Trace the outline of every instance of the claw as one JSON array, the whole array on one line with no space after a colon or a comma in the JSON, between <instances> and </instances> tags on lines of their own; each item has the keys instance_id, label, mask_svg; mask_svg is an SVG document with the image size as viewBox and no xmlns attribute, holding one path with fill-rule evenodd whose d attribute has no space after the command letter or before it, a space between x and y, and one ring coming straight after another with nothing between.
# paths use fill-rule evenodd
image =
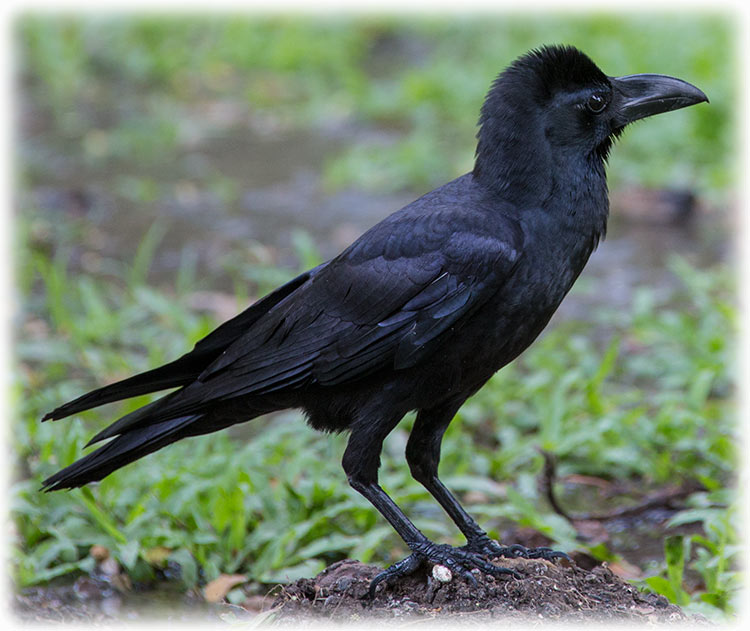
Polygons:
<instances>
[{"instance_id":1,"label":"claw","mask_svg":"<svg viewBox=\"0 0 750 631\"><path fill-rule=\"evenodd\" d=\"M463 577L470 583L473 588L477 588L478 587L478 583L472 572L468 570L465 570L462 574Z\"/></svg>"}]
</instances>

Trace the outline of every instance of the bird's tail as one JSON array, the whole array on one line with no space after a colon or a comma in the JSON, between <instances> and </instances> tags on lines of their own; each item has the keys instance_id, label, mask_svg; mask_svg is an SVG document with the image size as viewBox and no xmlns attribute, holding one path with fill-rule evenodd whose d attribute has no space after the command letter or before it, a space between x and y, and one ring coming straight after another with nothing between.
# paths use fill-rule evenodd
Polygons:
<instances>
[{"instance_id":1,"label":"bird's tail","mask_svg":"<svg viewBox=\"0 0 750 631\"><path fill-rule=\"evenodd\" d=\"M195 360L191 353L172 362L157 368L94 390L60 406L43 417L42 421L61 419L76 413L100 406L115 401L122 400L141 395L184 385L196 377L202 367L197 369Z\"/></svg>"},{"instance_id":2,"label":"bird's tail","mask_svg":"<svg viewBox=\"0 0 750 631\"><path fill-rule=\"evenodd\" d=\"M281 409L284 405L267 399L243 399L229 400L212 406L210 410L195 409L178 416L171 417L162 413L161 408L181 391L177 391L150 403L122 417L95 435L86 446L111 438L106 444L43 481L42 490L49 491L78 487L101 479L120 468L181 439L219 431L237 423L251 420L261 415Z\"/></svg>"},{"instance_id":3,"label":"bird's tail","mask_svg":"<svg viewBox=\"0 0 750 631\"><path fill-rule=\"evenodd\" d=\"M116 437L105 445L75 462L43 481L42 490L49 491L79 487L91 482L100 480L112 472L181 438L203 432L195 430L195 423L204 417L199 414L193 414L140 427ZM210 432L214 429L205 428Z\"/></svg>"},{"instance_id":4,"label":"bird's tail","mask_svg":"<svg viewBox=\"0 0 750 631\"><path fill-rule=\"evenodd\" d=\"M252 399L240 397L213 402L209 407L205 401L196 401L186 409L170 409L168 405L183 394L185 388L195 381L211 363L252 328L253 324L261 318L275 305L285 299L322 269L324 264L298 276L223 324L197 343L192 351L174 361L154 369L92 391L47 413L42 420L54 420L111 402L172 388L181 388L124 416L97 434L88 444L111 438L108 443L45 480L42 485L46 491L78 487L101 479L117 469L182 438L213 432L287 406L269 397Z\"/></svg>"}]
</instances>

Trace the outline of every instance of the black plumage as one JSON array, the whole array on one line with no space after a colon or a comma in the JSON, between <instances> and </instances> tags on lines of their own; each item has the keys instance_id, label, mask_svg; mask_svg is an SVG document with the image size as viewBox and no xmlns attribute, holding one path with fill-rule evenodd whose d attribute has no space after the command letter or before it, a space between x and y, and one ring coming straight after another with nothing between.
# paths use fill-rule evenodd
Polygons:
<instances>
[{"instance_id":1,"label":"black plumage","mask_svg":"<svg viewBox=\"0 0 750 631\"><path fill-rule=\"evenodd\" d=\"M700 90L683 81L660 75L606 76L587 56L571 47L545 47L519 58L493 82L482 109L474 170L427 194L374 226L336 258L295 278L198 342L193 350L170 364L91 392L49 413L44 419L56 419L112 401L170 388L178 389L119 420L95 436L92 442L111 439L103 446L44 481L46 490L76 487L101 478L120 467L181 438L212 432L281 408L301 408L315 429L351 432L342 463L351 484L375 505L408 544L413 554L380 575L372 584L410 572L425 560L447 564L470 578L468 567L494 573L513 573L486 561L482 554L554 557L560 553L504 547L490 540L436 477L442 436L457 409L500 368L517 357L540 334L605 233L609 207L604 165L614 137L632 120L708 100ZM416 528L376 483L382 440L408 411L418 412L405 454L412 473L441 504L469 540L463 549L434 545Z\"/></svg>"}]
</instances>

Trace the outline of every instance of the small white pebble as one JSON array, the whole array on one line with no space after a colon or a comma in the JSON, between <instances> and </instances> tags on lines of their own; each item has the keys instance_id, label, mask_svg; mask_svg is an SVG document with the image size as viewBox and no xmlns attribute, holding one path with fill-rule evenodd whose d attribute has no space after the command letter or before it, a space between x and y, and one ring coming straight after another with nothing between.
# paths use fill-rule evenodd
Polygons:
<instances>
[{"instance_id":1,"label":"small white pebble","mask_svg":"<svg viewBox=\"0 0 750 631\"><path fill-rule=\"evenodd\" d=\"M119 574L120 570L120 566L114 558L109 556L100 562L99 567L100 571L104 574L109 577L113 577Z\"/></svg>"},{"instance_id":2,"label":"small white pebble","mask_svg":"<svg viewBox=\"0 0 750 631\"><path fill-rule=\"evenodd\" d=\"M438 581L444 583L449 583L452 579L452 574L451 570L447 567L443 565L435 564L432 569L432 575L434 579Z\"/></svg>"}]
</instances>

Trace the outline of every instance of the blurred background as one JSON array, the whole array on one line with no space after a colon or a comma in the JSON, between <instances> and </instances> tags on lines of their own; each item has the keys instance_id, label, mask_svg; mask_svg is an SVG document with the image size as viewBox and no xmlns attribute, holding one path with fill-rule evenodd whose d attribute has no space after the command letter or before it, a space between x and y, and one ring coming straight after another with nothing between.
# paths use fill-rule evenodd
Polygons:
<instances>
[{"instance_id":1,"label":"blurred background","mask_svg":"<svg viewBox=\"0 0 750 631\"><path fill-rule=\"evenodd\" d=\"M447 434L440 474L491 534L505 541L564 548L584 567L606 560L623 577L715 619L731 615L738 582L736 566L734 347L736 312L733 236L736 232L738 55L732 15L682 12L637 14L388 16L201 15L191 16L24 15L14 21L15 91L15 365L13 578L17 611L29 618L52 619L59 615L110 618L142 611L139 593L179 611L204 611L205 587L221 576L242 574L245 583L229 583L221 598L250 608L273 584L313 574L346 556L383 565L404 556L405 546L367 503L349 489L339 464L345 437L320 436L292 412L170 447L84 491L38 494L40 480L76 458L95 430L149 400L144 398L40 425L42 413L85 391L177 357L215 326L302 269L333 256L374 223L430 189L472 169L478 111L491 81L514 58L536 46L560 42L580 47L610 76L652 71L684 78L703 89L712 102L638 123L616 144L610 160L611 218L608 235L540 341L464 406ZM429 536L460 544L455 528L409 474L402 455L411 420L405 420L387 441L381 477L384 486Z\"/></svg>"}]
</instances>

